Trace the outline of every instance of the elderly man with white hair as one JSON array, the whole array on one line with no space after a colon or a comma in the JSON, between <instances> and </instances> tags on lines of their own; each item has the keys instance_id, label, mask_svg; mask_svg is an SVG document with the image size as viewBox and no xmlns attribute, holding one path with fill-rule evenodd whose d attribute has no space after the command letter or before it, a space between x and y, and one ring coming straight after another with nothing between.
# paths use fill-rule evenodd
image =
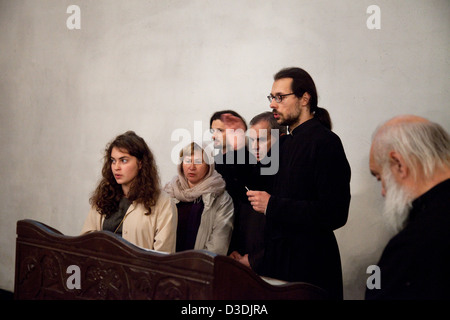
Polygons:
<instances>
[{"instance_id":1,"label":"elderly man with white hair","mask_svg":"<svg viewBox=\"0 0 450 320\"><path fill-rule=\"evenodd\" d=\"M370 154L370 172L382 183L382 194L385 198L385 206L383 214L396 233L386 246L378 263L381 276L381 285L379 289L375 288L366 290L366 299L450 299L450 138L448 133L438 124L417 116L409 115L392 118L377 129L374 134Z\"/></svg>"}]
</instances>

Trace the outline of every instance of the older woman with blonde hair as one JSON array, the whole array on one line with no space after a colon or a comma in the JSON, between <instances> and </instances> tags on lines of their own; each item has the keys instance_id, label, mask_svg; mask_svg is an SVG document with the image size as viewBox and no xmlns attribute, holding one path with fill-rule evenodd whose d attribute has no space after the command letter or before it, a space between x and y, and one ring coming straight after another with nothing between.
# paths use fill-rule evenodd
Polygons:
<instances>
[{"instance_id":1,"label":"older woman with blonde hair","mask_svg":"<svg viewBox=\"0 0 450 320\"><path fill-rule=\"evenodd\" d=\"M225 189L225 182L220 174L215 170L213 157L208 150L193 142L181 149L178 167L178 174L165 186L164 191L174 198L178 211L178 219L176 251L180 251L192 249L198 250L203 249L218 254L226 255L229 247L233 226L233 219L234 209L232 199Z\"/></svg>"}]
</instances>

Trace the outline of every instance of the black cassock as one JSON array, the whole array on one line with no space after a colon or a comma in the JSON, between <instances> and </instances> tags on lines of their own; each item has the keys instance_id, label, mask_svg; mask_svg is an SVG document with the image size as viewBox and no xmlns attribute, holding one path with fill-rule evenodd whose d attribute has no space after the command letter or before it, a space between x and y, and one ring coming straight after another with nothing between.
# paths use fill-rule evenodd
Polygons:
<instances>
[{"instance_id":1,"label":"black cassock","mask_svg":"<svg viewBox=\"0 0 450 320\"><path fill-rule=\"evenodd\" d=\"M339 249L333 230L342 227L347 221L350 199L350 181L351 171L340 138L313 118L296 127L290 135L280 137L280 166L274 180L273 191L266 212L266 241L264 258L256 272L271 277L284 280L308 282L327 290L331 299L342 299L342 273Z\"/></svg>"},{"instance_id":2,"label":"black cassock","mask_svg":"<svg viewBox=\"0 0 450 320\"><path fill-rule=\"evenodd\" d=\"M377 265L380 269L380 289L366 289L366 300L450 300L450 294L450 178L432 188L414 200L405 227L388 242Z\"/></svg>"}]
</instances>

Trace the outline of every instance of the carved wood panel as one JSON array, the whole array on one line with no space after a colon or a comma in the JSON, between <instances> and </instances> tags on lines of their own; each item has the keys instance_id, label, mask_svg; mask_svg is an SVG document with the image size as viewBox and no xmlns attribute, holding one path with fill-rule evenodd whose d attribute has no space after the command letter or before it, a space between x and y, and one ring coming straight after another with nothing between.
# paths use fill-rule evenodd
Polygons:
<instances>
[{"instance_id":1,"label":"carved wood panel","mask_svg":"<svg viewBox=\"0 0 450 320\"><path fill-rule=\"evenodd\" d=\"M229 300L240 299L324 299L328 296L322 289L306 283L291 283L278 286L269 285L250 269L226 256L220 256L204 251L188 251L167 255L140 249L116 235L106 232L95 232L77 237L64 236L58 231L39 222L30 220L20 220L17 224L15 289L14 294L15 299L117 299L194 300L221 299ZM76 271L67 269L76 265Z\"/></svg>"},{"instance_id":2,"label":"carved wood panel","mask_svg":"<svg viewBox=\"0 0 450 320\"><path fill-rule=\"evenodd\" d=\"M205 299L211 295L211 285L213 267L212 258L208 256L204 259L194 259L195 264L203 264L203 269L207 268L211 269L211 274L194 271L190 262L181 255L172 258L144 252L138 252L143 257L136 257L132 251L143 251L132 247L130 252L119 250L114 250L114 246L121 243L112 241L109 234L97 233L97 240L105 242L102 246L111 252L103 252L103 256L99 256L88 247L96 245L86 242L84 253L69 243L45 241L51 239L41 239L34 234L33 242L19 236L17 240L16 253L16 278L15 299L165 299L181 299L185 300L200 299ZM81 289L67 287L67 281L72 274L66 270L71 265L79 266ZM40 233L41 238L50 236Z\"/></svg>"}]
</instances>

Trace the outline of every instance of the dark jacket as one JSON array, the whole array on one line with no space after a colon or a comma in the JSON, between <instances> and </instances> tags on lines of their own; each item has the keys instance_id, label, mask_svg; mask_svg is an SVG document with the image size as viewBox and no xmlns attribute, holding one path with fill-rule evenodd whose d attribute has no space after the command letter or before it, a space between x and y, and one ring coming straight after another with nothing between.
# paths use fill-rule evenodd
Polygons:
<instances>
[{"instance_id":1,"label":"dark jacket","mask_svg":"<svg viewBox=\"0 0 450 320\"><path fill-rule=\"evenodd\" d=\"M252 189L254 184L254 174L257 161L247 148L243 148L237 151L230 151L225 154L220 153L215 156L215 167L217 172L221 174L226 183L226 189L233 200L234 208L234 227L228 254L235 250L242 253L242 245L244 240L242 237L242 229L246 227L246 219L249 213L254 213L247 196L247 188Z\"/></svg>"},{"instance_id":2,"label":"dark jacket","mask_svg":"<svg viewBox=\"0 0 450 320\"><path fill-rule=\"evenodd\" d=\"M266 245L264 259L260 269L254 271L263 275L284 280L309 282L328 291L331 299L342 299L342 274L339 248L333 230L343 226L347 221L350 199L350 168L341 142L338 136L326 128L313 118L295 128L291 134L282 137L280 149L280 167L273 186L273 193L270 198L266 212Z\"/></svg>"},{"instance_id":3,"label":"dark jacket","mask_svg":"<svg viewBox=\"0 0 450 320\"><path fill-rule=\"evenodd\" d=\"M433 188L413 201L407 224L404 229L391 239L385 248L377 265L380 269L380 289L366 289L366 300L391 300L412 299L416 300L433 299L450 299L450 178Z\"/></svg>"},{"instance_id":4,"label":"dark jacket","mask_svg":"<svg viewBox=\"0 0 450 320\"><path fill-rule=\"evenodd\" d=\"M248 254L249 263L252 269L258 269L264 255L265 235L265 230L266 216L263 214L254 210L247 198L245 202L241 202L240 206L239 215L235 217L237 221L233 234L232 243L234 244L230 248L230 252L236 250L242 255ZM267 157L250 168L251 172L250 180L247 184L249 190L260 191L265 191L271 194L273 189L274 174L266 174L273 172L278 168L278 164L272 162L279 162L278 141L275 146L268 150ZM276 154L272 154L272 150L276 150ZM268 167L271 170L263 170Z\"/></svg>"}]
</instances>

